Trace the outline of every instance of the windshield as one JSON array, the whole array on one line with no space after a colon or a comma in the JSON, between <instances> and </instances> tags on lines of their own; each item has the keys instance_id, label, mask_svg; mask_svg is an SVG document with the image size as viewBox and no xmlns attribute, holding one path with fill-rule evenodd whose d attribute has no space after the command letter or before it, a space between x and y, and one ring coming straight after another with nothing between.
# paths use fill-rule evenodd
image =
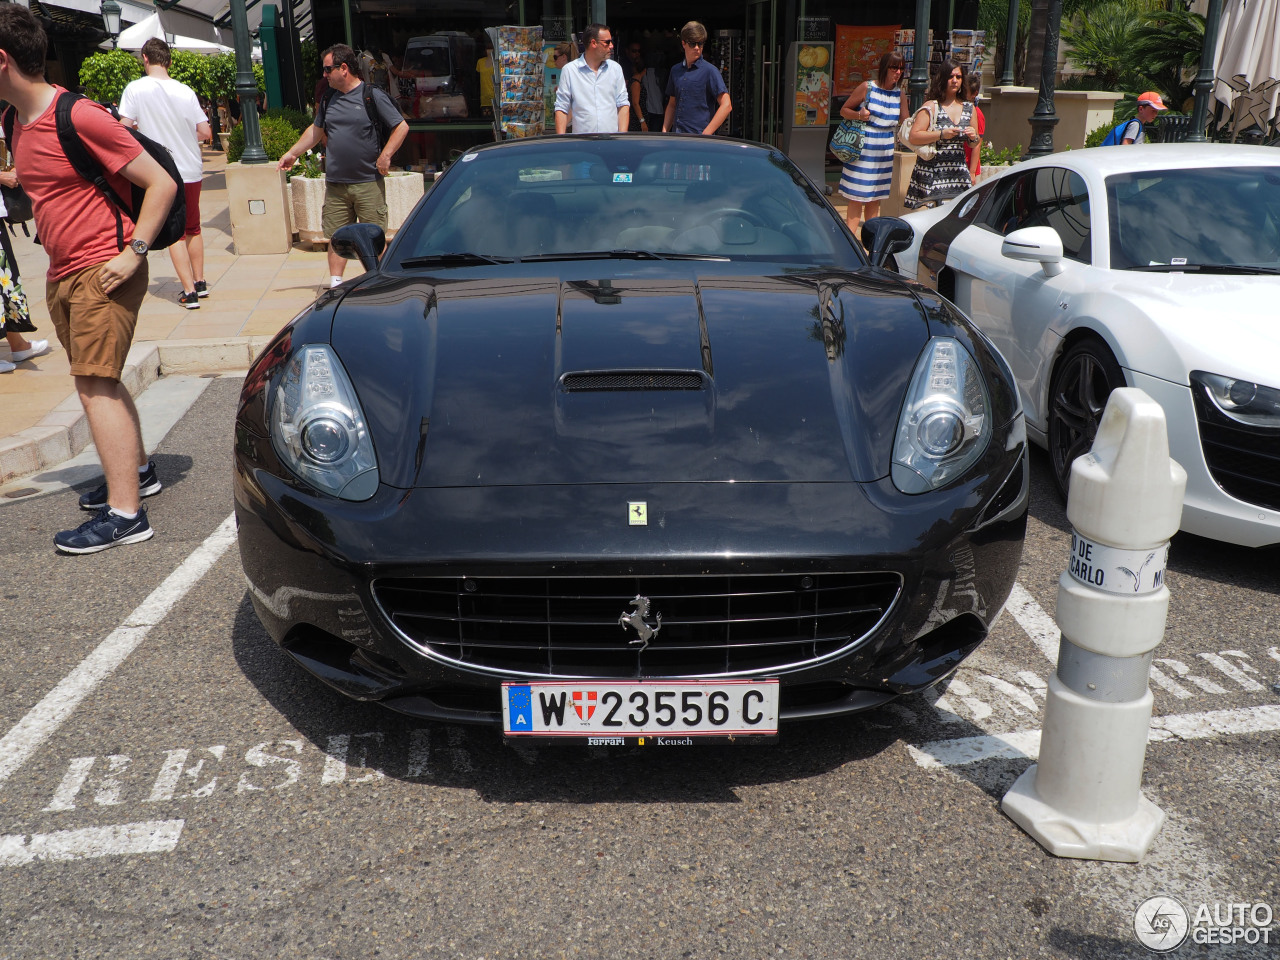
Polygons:
<instances>
[{"instance_id":1,"label":"windshield","mask_svg":"<svg viewBox=\"0 0 1280 960\"><path fill-rule=\"evenodd\" d=\"M396 252L404 265L423 258L463 256L526 260L622 254L790 262L855 270L864 263L831 208L782 154L765 148L727 142L622 137L584 140L552 139L475 152L454 164L404 229L404 240Z\"/></svg>"},{"instance_id":2,"label":"windshield","mask_svg":"<svg viewBox=\"0 0 1280 960\"><path fill-rule=\"evenodd\" d=\"M1113 269L1168 269L1234 266L1280 269L1280 165L1145 171L1107 177L1106 186L1110 216L1110 262Z\"/></svg>"},{"instance_id":3,"label":"windshield","mask_svg":"<svg viewBox=\"0 0 1280 960\"><path fill-rule=\"evenodd\" d=\"M406 52L403 63L403 69L415 76L426 77L448 77L450 73L450 64L449 51L446 45L426 46L410 47Z\"/></svg>"}]
</instances>

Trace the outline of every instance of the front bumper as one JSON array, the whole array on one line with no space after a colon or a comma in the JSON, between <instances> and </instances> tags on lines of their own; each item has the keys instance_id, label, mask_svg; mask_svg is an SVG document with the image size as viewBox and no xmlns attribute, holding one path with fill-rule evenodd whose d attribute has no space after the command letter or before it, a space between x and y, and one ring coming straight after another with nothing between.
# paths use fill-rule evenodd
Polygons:
<instances>
[{"instance_id":1,"label":"front bumper","mask_svg":"<svg viewBox=\"0 0 1280 960\"><path fill-rule=\"evenodd\" d=\"M677 484L400 490L383 486L370 502L350 503L316 495L289 480L266 443L239 427L234 485L242 560L255 610L272 638L307 670L345 695L417 716L460 722L500 723L499 687L503 680L547 678L437 654L406 637L375 599L373 583L380 578L463 577L635 577L638 592L654 578L846 571L892 572L903 580L899 599L871 632L828 655L758 672L781 678L782 719L836 715L867 709L943 680L978 646L1011 590L1020 560L1028 500L1025 442L987 454L979 479L927 497L905 497L887 481L874 484ZM628 526L626 504L647 502L649 525ZM609 637L624 645L629 635L615 625Z\"/></svg>"}]
</instances>

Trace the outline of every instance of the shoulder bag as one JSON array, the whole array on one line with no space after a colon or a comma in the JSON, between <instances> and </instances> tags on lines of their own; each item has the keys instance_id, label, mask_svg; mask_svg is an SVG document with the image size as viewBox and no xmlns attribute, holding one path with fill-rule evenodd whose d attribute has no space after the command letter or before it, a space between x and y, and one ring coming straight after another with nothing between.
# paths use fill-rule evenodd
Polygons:
<instances>
[{"instance_id":1,"label":"shoulder bag","mask_svg":"<svg viewBox=\"0 0 1280 960\"><path fill-rule=\"evenodd\" d=\"M836 158L845 164L855 162L860 156L864 142L865 126L863 121L847 119L842 119L830 142L829 148Z\"/></svg>"},{"instance_id":2,"label":"shoulder bag","mask_svg":"<svg viewBox=\"0 0 1280 960\"><path fill-rule=\"evenodd\" d=\"M910 132L917 112L904 119L899 126L898 137L900 143L908 149L916 153L919 159L927 161L934 159L937 151L935 143L916 145L910 141ZM936 101L930 101L920 108L921 111L928 111L930 120L927 130L936 130L936 114L932 105Z\"/></svg>"}]
</instances>

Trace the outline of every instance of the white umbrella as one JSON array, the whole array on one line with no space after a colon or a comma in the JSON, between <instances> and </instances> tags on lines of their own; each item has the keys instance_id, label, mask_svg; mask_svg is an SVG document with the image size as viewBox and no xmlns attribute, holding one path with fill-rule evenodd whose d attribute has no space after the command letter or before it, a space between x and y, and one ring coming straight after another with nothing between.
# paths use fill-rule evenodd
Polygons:
<instances>
[{"instance_id":1,"label":"white umbrella","mask_svg":"<svg viewBox=\"0 0 1280 960\"><path fill-rule=\"evenodd\" d=\"M1231 109L1231 122L1235 133L1255 123L1265 130L1272 123L1280 96L1280 0L1226 0L1220 24L1214 62L1215 66L1214 97Z\"/></svg>"},{"instance_id":2,"label":"white umbrella","mask_svg":"<svg viewBox=\"0 0 1280 960\"><path fill-rule=\"evenodd\" d=\"M126 50L140 50L147 40L154 38L165 40L172 49L200 53L210 54L231 52L232 48L216 43L195 38L175 36L171 39L166 33L158 12L121 31L117 41L118 48Z\"/></svg>"}]
</instances>

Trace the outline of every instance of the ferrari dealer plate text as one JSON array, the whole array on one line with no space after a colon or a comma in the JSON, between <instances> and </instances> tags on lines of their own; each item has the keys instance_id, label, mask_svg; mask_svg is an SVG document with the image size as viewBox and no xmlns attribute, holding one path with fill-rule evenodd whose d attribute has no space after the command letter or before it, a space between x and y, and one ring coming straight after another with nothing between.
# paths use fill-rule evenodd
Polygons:
<instances>
[{"instance_id":1,"label":"ferrari dealer plate text","mask_svg":"<svg viewBox=\"0 0 1280 960\"><path fill-rule=\"evenodd\" d=\"M592 742L607 744L611 738L775 736L778 722L778 682L774 680L755 681L674 681L622 683L570 682L503 683L502 697L504 732L509 736L588 738Z\"/></svg>"}]
</instances>

